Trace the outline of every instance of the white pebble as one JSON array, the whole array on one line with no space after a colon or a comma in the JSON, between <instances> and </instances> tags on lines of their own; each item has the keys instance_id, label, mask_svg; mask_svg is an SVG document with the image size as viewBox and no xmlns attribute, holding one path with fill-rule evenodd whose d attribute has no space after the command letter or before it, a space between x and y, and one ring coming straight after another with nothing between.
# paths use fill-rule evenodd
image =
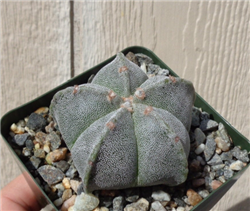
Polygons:
<instances>
[{"instance_id":1,"label":"white pebble","mask_svg":"<svg viewBox=\"0 0 250 211\"><path fill-rule=\"evenodd\" d=\"M167 193L161 190L157 191L154 191L151 196L155 201L169 201L171 200L171 196Z\"/></svg>"},{"instance_id":2,"label":"white pebble","mask_svg":"<svg viewBox=\"0 0 250 211\"><path fill-rule=\"evenodd\" d=\"M243 170L241 169L244 167L244 163L242 161L238 160L234 162L230 165L230 169L237 171Z\"/></svg>"},{"instance_id":3,"label":"white pebble","mask_svg":"<svg viewBox=\"0 0 250 211\"><path fill-rule=\"evenodd\" d=\"M166 211L166 210L159 201L155 201L151 204L151 208L156 211Z\"/></svg>"},{"instance_id":4,"label":"white pebble","mask_svg":"<svg viewBox=\"0 0 250 211\"><path fill-rule=\"evenodd\" d=\"M183 207L178 207L176 211L185 211L185 208Z\"/></svg>"},{"instance_id":5,"label":"white pebble","mask_svg":"<svg viewBox=\"0 0 250 211\"><path fill-rule=\"evenodd\" d=\"M204 151L205 147L205 145L204 144L201 144L196 148L195 152L196 154L200 154Z\"/></svg>"},{"instance_id":6,"label":"white pebble","mask_svg":"<svg viewBox=\"0 0 250 211\"><path fill-rule=\"evenodd\" d=\"M54 202L53 202L55 206L59 207L60 206L62 205L63 201L63 199L61 198L57 198L59 199L54 200Z\"/></svg>"},{"instance_id":7,"label":"white pebble","mask_svg":"<svg viewBox=\"0 0 250 211\"><path fill-rule=\"evenodd\" d=\"M87 194L83 192L82 192L80 196L79 194L76 198L74 206L74 211L91 211L97 207L99 203L99 199L95 196L92 194Z\"/></svg>"}]
</instances>

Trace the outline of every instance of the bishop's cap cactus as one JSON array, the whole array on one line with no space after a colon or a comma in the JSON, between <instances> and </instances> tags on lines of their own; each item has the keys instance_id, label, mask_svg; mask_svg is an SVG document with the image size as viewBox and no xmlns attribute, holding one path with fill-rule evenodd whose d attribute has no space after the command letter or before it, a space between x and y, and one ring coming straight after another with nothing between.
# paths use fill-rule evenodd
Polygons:
<instances>
[{"instance_id":1,"label":"bishop's cap cactus","mask_svg":"<svg viewBox=\"0 0 250 211\"><path fill-rule=\"evenodd\" d=\"M195 94L192 83L179 78L160 76L149 78L138 66L127 59L122 53L118 53L115 59L99 71L91 83L67 88L56 93L51 103L50 111L72 155L74 163L83 181L84 189L87 193L99 189L119 189L131 187L164 184L173 186L185 182L188 173L187 160L190 148L189 131L191 123L192 110Z\"/></svg>"}]
</instances>

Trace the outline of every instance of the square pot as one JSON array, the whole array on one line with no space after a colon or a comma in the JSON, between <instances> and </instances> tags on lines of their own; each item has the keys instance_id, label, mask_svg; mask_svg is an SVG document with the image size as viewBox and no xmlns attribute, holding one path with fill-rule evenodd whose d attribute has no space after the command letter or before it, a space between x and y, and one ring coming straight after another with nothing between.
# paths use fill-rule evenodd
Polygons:
<instances>
[{"instance_id":1,"label":"square pot","mask_svg":"<svg viewBox=\"0 0 250 211\"><path fill-rule=\"evenodd\" d=\"M36 181L22 161L18 156L7 140L8 140L9 133L11 124L17 122L22 119L30 115L34 111L41 107L47 106L48 107L53 97L56 92L69 86L73 86L76 84L80 84L87 83L88 79L92 74L96 74L101 68L112 61L116 57L114 56L81 74L71 79L59 86L39 97L17 108L10 111L2 117L1 122L1 132L3 139L8 147L11 153L16 160L27 181L31 188L37 196L40 203L43 207L50 203L53 206L54 210L58 210L53 204L52 202ZM215 121L220 122L224 125L229 135L232 139L235 146L241 146L241 148L250 151L250 142L234 128L203 99L196 93L196 97L195 106L210 114ZM249 166L250 164L244 168L227 181L217 189L212 192L209 196L204 199L191 210L196 211L200 210L207 211L211 209L220 199L232 186L242 174ZM143 47L137 46L133 46L127 48L121 51L125 54L130 51L134 53L142 53L152 58L155 64L158 64L161 68L168 69L173 76L178 76L151 51Z\"/></svg>"}]
</instances>

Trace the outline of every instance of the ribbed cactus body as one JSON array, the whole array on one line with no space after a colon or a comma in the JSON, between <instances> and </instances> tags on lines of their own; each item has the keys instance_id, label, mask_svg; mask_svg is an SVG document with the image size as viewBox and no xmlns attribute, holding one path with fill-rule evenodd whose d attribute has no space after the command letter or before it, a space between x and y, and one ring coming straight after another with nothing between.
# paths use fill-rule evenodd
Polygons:
<instances>
[{"instance_id":1,"label":"ribbed cactus body","mask_svg":"<svg viewBox=\"0 0 250 211\"><path fill-rule=\"evenodd\" d=\"M71 151L74 163L83 181L85 192L101 189L119 189L131 187L164 184L173 186L183 183L186 179L188 171L187 162L190 146L188 131L190 128L192 111L195 95L193 85L184 79L162 76L156 76L149 79L145 73L136 65L128 60L122 53L118 53L116 58L98 72L91 84L84 84L79 86L66 88L55 95L51 103L50 110L55 121L58 125L66 144Z\"/></svg>"}]
</instances>

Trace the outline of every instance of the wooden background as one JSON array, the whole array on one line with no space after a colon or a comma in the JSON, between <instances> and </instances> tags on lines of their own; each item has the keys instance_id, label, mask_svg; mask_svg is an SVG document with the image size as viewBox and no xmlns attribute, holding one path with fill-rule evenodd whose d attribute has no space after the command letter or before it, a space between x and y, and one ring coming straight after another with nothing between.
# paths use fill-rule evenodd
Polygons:
<instances>
[{"instance_id":1,"label":"wooden background","mask_svg":"<svg viewBox=\"0 0 250 211\"><path fill-rule=\"evenodd\" d=\"M119 51L129 46L138 45L146 47L153 51L180 76L192 81L198 93L237 129L250 140L250 93L249 89L250 79L250 1L184 1L180 2L164 1L79 1L74 2L66 1L2 1L0 5L1 19L1 116L8 111L43 94L73 76L82 72L115 54ZM250 204L250 168L244 174L212 210L217 211L238 211L249 210ZM21 173L1 139L1 188Z\"/></svg>"}]
</instances>

